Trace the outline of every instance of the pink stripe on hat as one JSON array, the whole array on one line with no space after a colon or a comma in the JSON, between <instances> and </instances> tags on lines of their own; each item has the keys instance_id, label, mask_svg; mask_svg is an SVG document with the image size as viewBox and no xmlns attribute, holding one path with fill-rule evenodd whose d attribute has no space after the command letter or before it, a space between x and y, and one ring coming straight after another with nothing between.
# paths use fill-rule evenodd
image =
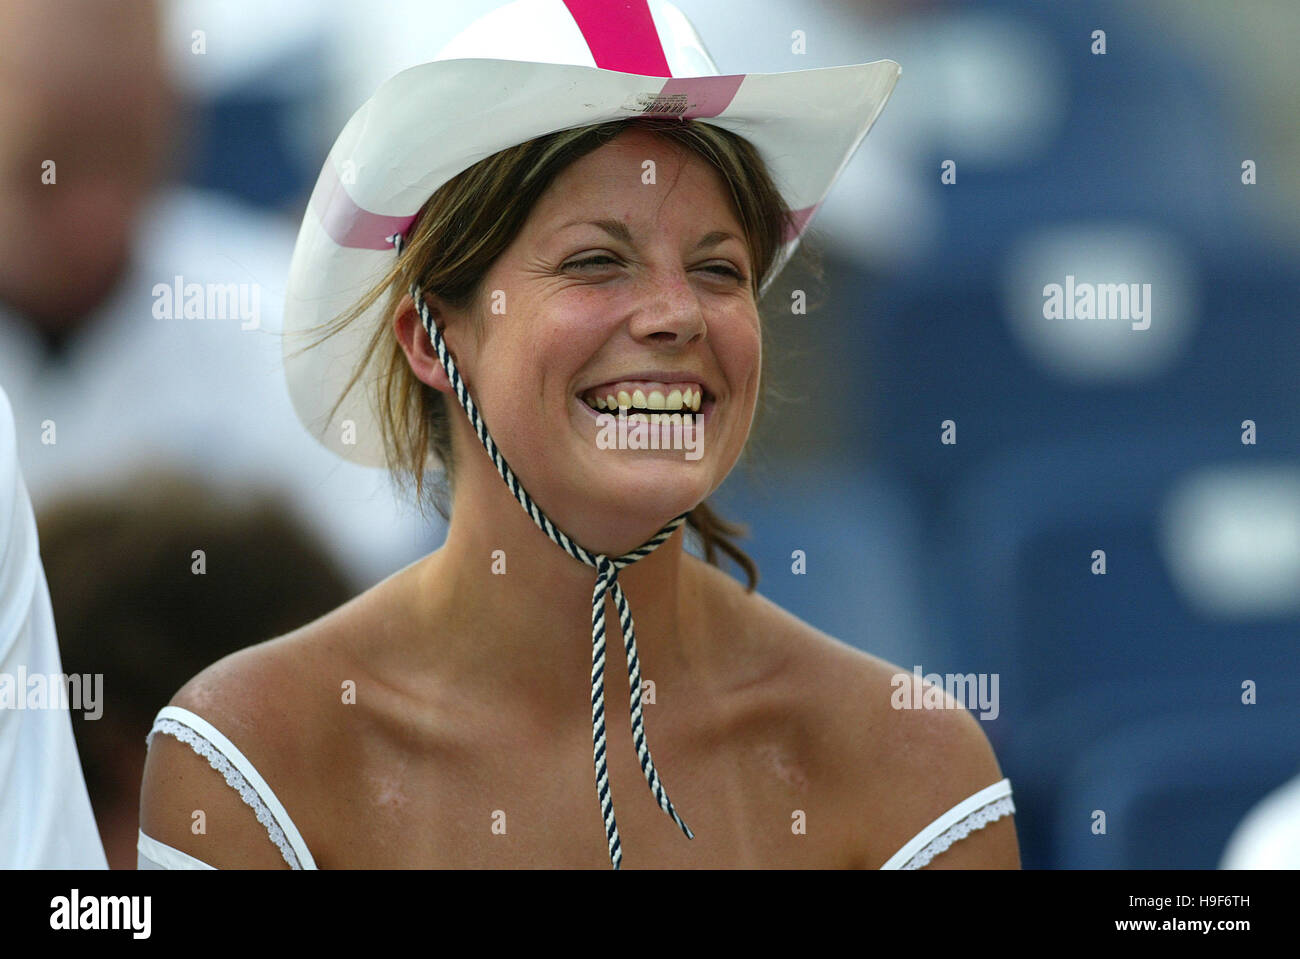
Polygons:
<instances>
[{"instance_id":1,"label":"pink stripe on hat","mask_svg":"<svg viewBox=\"0 0 1300 959\"><path fill-rule=\"evenodd\" d=\"M315 210L323 229L339 246L356 249L391 250L391 244L387 238L397 233L404 234L416 218L416 214L401 216L382 215L365 210L354 202L341 181L332 161L327 159L308 205Z\"/></svg>"},{"instance_id":2,"label":"pink stripe on hat","mask_svg":"<svg viewBox=\"0 0 1300 959\"><path fill-rule=\"evenodd\" d=\"M577 24L599 68L620 72L651 76L671 77L664 50L646 0L563 0Z\"/></svg>"}]
</instances>

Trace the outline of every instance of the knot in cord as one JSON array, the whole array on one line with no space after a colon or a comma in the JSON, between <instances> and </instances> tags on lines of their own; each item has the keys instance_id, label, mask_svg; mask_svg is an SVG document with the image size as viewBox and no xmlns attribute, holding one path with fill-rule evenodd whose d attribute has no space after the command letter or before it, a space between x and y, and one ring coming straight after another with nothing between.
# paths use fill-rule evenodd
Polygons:
<instances>
[{"instance_id":1,"label":"knot in cord","mask_svg":"<svg viewBox=\"0 0 1300 959\"><path fill-rule=\"evenodd\" d=\"M631 610L618 580L618 571L648 556L682 526L688 513L675 517L648 541L627 553L613 558L603 554L592 554L558 528L535 503L514 474L487 429L426 304L417 281L409 286L412 300L458 400L497 471L517 501L543 533L565 552L597 571L592 601L592 663L591 688L593 755L597 793L605 826L609 856L613 869L620 869L622 853L608 778L604 714L605 602L607 595L614 601L624 642L629 683L629 707L633 741L645 780L661 809L668 814L689 840L695 837L676 812L655 769L646 740L641 705L641 678ZM390 238L399 256L403 250L404 239L400 233Z\"/></svg>"}]
</instances>

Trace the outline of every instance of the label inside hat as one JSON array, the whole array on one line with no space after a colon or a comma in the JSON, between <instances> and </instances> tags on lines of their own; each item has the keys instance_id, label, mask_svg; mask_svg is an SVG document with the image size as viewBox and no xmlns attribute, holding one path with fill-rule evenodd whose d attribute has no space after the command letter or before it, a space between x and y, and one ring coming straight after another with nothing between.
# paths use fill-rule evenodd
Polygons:
<instances>
[{"instance_id":1,"label":"label inside hat","mask_svg":"<svg viewBox=\"0 0 1300 959\"><path fill-rule=\"evenodd\" d=\"M633 98L623 104L622 109L647 115L657 115L680 116L688 110L690 104L686 94L664 94L656 92L638 94Z\"/></svg>"}]
</instances>

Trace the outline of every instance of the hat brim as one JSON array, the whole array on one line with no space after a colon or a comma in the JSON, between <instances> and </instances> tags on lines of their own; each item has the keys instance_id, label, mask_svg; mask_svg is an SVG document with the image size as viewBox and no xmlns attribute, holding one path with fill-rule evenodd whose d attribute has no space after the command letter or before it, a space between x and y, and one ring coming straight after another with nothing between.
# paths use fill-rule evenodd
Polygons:
<instances>
[{"instance_id":1,"label":"hat brim","mask_svg":"<svg viewBox=\"0 0 1300 959\"><path fill-rule=\"evenodd\" d=\"M345 313L392 268L395 255L389 237L407 228L429 197L454 176L503 149L549 133L616 120L652 115L703 120L746 138L759 152L788 206L796 213L797 229L783 245L762 286L764 292L791 257L809 222L887 102L902 71L894 60L773 74L665 78L568 65L488 59L436 60L391 77L349 121L329 154L305 212L291 264L285 302L283 350L287 383L294 407L306 429L335 454L364 466L387 465L371 388L380 371L373 362L331 417L330 412L353 373L386 304L383 297L369 311L315 348L302 349L319 336L319 327Z\"/></svg>"}]
</instances>

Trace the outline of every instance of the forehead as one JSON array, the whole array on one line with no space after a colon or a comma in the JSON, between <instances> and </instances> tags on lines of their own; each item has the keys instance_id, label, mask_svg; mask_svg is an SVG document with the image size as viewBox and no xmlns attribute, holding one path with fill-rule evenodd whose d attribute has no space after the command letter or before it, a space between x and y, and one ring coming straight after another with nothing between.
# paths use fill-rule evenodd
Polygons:
<instances>
[{"instance_id":1,"label":"forehead","mask_svg":"<svg viewBox=\"0 0 1300 959\"><path fill-rule=\"evenodd\" d=\"M558 175L533 209L533 222L561 217L572 220L576 215L615 216L698 219L700 214L725 218L732 226L739 226L731 195L721 172L689 148L648 131L631 129L572 163Z\"/></svg>"}]
</instances>

